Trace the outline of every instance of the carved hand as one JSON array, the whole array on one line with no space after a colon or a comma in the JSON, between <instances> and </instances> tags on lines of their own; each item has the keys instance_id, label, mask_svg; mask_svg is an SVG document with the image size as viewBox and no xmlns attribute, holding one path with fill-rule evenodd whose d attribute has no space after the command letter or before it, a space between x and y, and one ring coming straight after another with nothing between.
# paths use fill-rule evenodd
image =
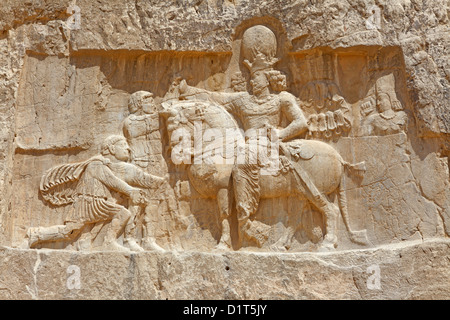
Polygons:
<instances>
[{"instance_id":1,"label":"carved hand","mask_svg":"<svg viewBox=\"0 0 450 320\"><path fill-rule=\"evenodd\" d=\"M160 188L161 187L169 184L169 180L170 176L171 175L167 174L163 177L159 177L159 179L158 183L157 188Z\"/></svg>"},{"instance_id":2,"label":"carved hand","mask_svg":"<svg viewBox=\"0 0 450 320\"><path fill-rule=\"evenodd\" d=\"M135 190L131 191L130 196L131 202L135 205L146 204L147 202L146 196L144 191L139 189L133 189Z\"/></svg>"},{"instance_id":3,"label":"carved hand","mask_svg":"<svg viewBox=\"0 0 450 320\"><path fill-rule=\"evenodd\" d=\"M278 139L280 142L282 139L282 130L278 129L271 125L267 123L265 123L263 127L267 129L267 133L271 140L272 139Z\"/></svg>"},{"instance_id":4,"label":"carved hand","mask_svg":"<svg viewBox=\"0 0 450 320\"><path fill-rule=\"evenodd\" d=\"M403 109L403 107L400 101L395 99L392 102L392 108L394 111L398 111Z\"/></svg>"}]
</instances>

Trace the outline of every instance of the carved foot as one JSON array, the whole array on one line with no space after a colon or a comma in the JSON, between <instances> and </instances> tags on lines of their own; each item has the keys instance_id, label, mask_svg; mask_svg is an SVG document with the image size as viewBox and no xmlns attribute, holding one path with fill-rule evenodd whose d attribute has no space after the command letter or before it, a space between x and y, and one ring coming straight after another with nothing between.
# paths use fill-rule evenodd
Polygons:
<instances>
[{"instance_id":1,"label":"carved foot","mask_svg":"<svg viewBox=\"0 0 450 320\"><path fill-rule=\"evenodd\" d=\"M39 227L32 227L27 230L26 236L28 239L28 247L31 248L39 241Z\"/></svg>"},{"instance_id":2,"label":"carved foot","mask_svg":"<svg viewBox=\"0 0 450 320\"><path fill-rule=\"evenodd\" d=\"M229 245L225 242L220 241L214 248L214 251L229 251L231 250L231 246Z\"/></svg>"},{"instance_id":3,"label":"carved foot","mask_svg":"<svg viewBox=\"0 0 450 320\"><path fill-rule=\"evenodd\" d=\"M113 242L107 243L103 246L103 249L112 251L116 251L120 252L129 253L131 252L130 249L127 248L121 245L115 241L111 241Z\"/></svg>"},{"instance_id":4,"label":"carved foot","mask_svg":"<svg viewBox=\"0 0 450 320\"><path fill-rule=\"evenodd\" d=\"M261 248L264 243L268 240L268 235L270 230L270 226L266 225L263 223L256 221L250 221L248 220L242 228L243 233L248 239L252 240L256 243L259 248Z\"/></svg>"},{"instance_id":5,"label":"carved foot","mask_svg":"<svg viewBox=\"0 0 450 320\"><path fill-rule=\"evenodd\" d=\"M143 246L145 250L163 252L165 252L165 250L157 244L154 238L148 237L149 238L145 238L143 242Z\"/></svg>"},{"instance_id":6,"label":"carved foot","mask_svg":"<svg viewBox=\"0 0 450 320\"><path fill-rule=\"evenodd\" d=\"M331 236L332 235L326 235L318 251L321 252L334 251L337 246L337 238L335 235Z\"/></svg>"},{"instance_id":7,"label":"carved foot","mask_svg":"<svg viewBox=\"0 0 450 320\"><path fill-rule=\"evenodd\" d=\"M131 251L140 252L146 251L133 239L125 239L124 243Z\"/></svg>"},{"instance_id":8,"label":"carved foot","mask_svg":"<svg viewBox=\"0 0 450 320\"><path fill-rule=\"evenodd\" d=\"M350 235L351 241L358 244L363 245L369 245L370 243L367 237L367 233L366 230L361 230L359 231L352 231Z\"/></svg>"}]
</instances>

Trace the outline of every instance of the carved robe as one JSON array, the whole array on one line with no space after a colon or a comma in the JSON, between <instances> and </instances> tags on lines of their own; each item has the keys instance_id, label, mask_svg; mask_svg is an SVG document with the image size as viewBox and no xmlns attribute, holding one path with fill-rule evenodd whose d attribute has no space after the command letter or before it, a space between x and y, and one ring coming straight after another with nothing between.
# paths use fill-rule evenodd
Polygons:
<instances>
[{"instance_id":1,"label":"carved robe","mask_svg":"<svg viewBox=\"0 0 450 320\"><path fill-rule=\"evenodd\" d=\"M234 93L210 92L202 89L191 87L186 88L185 97L191 99L210 100L220 104L229 112L241 121L244 131L248 132L249 128L256 130L265 127L282 128L282 116L284 115L290 124L283 129L286 133L283 139L286 141L296 137L307 130L307 123L304 115L297 103L293 95L285 91L283 91L278 94L272 94L261 100L246 92ZM251 153L247 152L245 164L237 164L233 170L233 182L235 189L235 196L239 213L239 219L244 220L256 212L259 203L260 195L260 191L259 180L261 167L264 165L261 161L261 157L257 154L257 162L247 161L253 157ZM247 150L252 149L247 146L252 143L252 139L246 140ZM259 145L260 141L255 142Z\"/></svg>"},{"instance_id":2,"label":"carved robe","mask_svg":"<svg viewBox=\"0 0 450 320\"><path fill-rule=\"evenodd\" d=\"M132 162L142 168L147 169L151 163L151 156L155 154L155 153L150 144L150 134L159 128L157 117L148 114L140 115L131 114L125 121L123 125L123 131L128 143L130 144Z\"/></svg>"},{"instance_id":3,"label":"carved robe","mask_svg":"<svg viewBox=\"0 0 450 320\"><path fill-rule=\"evenodd\" d=\"M386 118L380 113L376 113L369 116L363 124L364 129L363 131L363 135L380 135L378 136L393 134L398 133L406 129L407 121L407 114L403 111L399 111L391 118Z\"/></svg>"},{"instance_id":4,"label":"carved robe","mask_svg":"<svg viewBox=\"0 0 450 320\"><path fill-rule=\"evenodd\" d=\"M300 109L290 108L285 108L285 104L291 103L292 95L286 92L282 92L277 95L270 95L265 101L259 101L254 97L244 92L239 99L234 99L225 105L226 110L237 116L241 120L246 133L250 129L260 129L268 126L278 128L281 126L282 117L284 109L289 121L305 119ZM235 188L235 194L237 205L240 210L240 215L239 219L245 219L255 213L258 207L260 196L260 185L259 185L261 169L271 164L270 160L264 158L267 153L252 154L254 146L268 148L265 144L266 140L262 141L254 137L246 138L247 152L246 164L236 164L233 173L233 180ZM279 161L280 171L284 166L285 160L281 154ZM297 136L299 133L292 130L291 136ZM257 159L257 161L248 161L253 159Z\"/></svg>"},{"instance_id":5,"label":"carved robe","mask_svg":"<svg viewBox=\"0 0 450 320\"><path fill-rule=\"evenodd\" d=\"M119 192L129 197L132 191L136 189L132 186L147 188L161 184L164 179L147 174L142 170L134 165L125 162L113 163L109 160L101 156L96 156L84 162L80 163L59 166L50 170L42 177L40 189L44 199L55 205L63 205L73 203L74 209L66 220L75 222L92 223L111 219L114 215L125 209L122 205L117 204L112 194L112 191Z\"/></svg>"}]
</instances>

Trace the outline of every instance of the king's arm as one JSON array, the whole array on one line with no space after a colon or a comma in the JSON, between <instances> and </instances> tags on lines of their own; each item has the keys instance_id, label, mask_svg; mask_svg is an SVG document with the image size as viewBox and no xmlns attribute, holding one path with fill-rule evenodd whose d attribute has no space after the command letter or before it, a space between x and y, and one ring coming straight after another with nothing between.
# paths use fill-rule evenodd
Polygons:
<instances>
[{"instance_id":1,"label":"king's arm","mask_svg":"<svg viewBox=\"0 0 450 320\"><path fill-rule=\"evenodd\" d=\"M308 126L306 118L296 100L294 96L287 92L280 92L281 110L286 117L289 122L289 125L279 131L279 138L283 141L287 141L293 138L297 137L302 134L307 130Z\"/></svg>"},{"instance_id":2,"label":"king's arm","mask_svg":"<svg viewBox=\"0 0 450 320\"><path fill-rule=\"evenodd\" d=\"M208 90L190 86L187 84L185 80L182 80L179 85L180 98L188 100L196 99L201 100L214 102L224 107L228 112L233 113L235 112L236 102L242 97L243 93L239 92L220 92L208 91Z\"/></svg>"}]
</instances>

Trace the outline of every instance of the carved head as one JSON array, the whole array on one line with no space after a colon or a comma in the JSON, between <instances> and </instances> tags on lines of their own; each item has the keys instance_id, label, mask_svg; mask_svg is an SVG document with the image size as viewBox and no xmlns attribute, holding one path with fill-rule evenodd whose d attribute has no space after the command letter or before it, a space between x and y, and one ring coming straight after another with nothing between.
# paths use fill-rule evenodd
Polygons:
<instances>
[{"instance_id":1,"label":"carved head","mask_svg":"<svg viewBox=\"0 0 450 320\"><path fill-rule=\"evenodd\" d=\"M263 92L266 88L270 87L273 91L278 92L283 91L287 89L286 80L286 76L279 71L270 69L271 70L263 70L255 72L252 76L252 78L250 81L250 85L252 86L253 94L257 95Z\"/></svg>"},{"instance_id":2,"label":"carved head","mask_svg":"<svg viewBox=\"0 0 450 320\"><path fill-rule=\"evenodd\" d=\"M268 84L270 84L265 72L263 71L258 71L253 74L251 81L250 79L250 85L252 86L253 94L257 95L260 93L270 85Z\"/></svg>"},{"instance_id":3,"label":"carved head","mask_svg":"<svg viewBox=\"0 0 450 320\"><path fill-rule=\"evenodd\" d=\"M151 108L154 104L153 94L151 92L143 91L138 91L130 95L129 101L128 103L128 107L130 114L133 114L141 112L150 110Z\"/></svg>"},{"instance_id":4,"label":"carved head","mask_svg":"<svg viewBox=\"0 0 450 320\"><path fill-rule=\"evenodd\" d=\"M167 128L169 135L175 130L181 128L188 127L184 129L191 129L193 121L200 121L204 120L201 117L203 113L202 111L201 104L200 105L195 102L189 101L179 101L176 103L162 103L163 109L160 113L162 116L166 117L167 121Z\"/></svg>"},{"instance_id":5,"label":"carved head","mask_svg":"<svg viewBox=\"0 0 450 320\"><path fill-rule=\"evenodd\" d=\"M392 106L389 94L381 92L377 96L377 106L378 112L380 112L381 113L392 109Z\"/></svg>"},{"instance_id":6,"label":"carved head","mask_svg":"<svg viewBox=\"0 0 450 320\"><path fill-rule=\"evenodd\" d=\"M239 128L234 118L221 106L208 101L193 100L177 101L176 103L168 102L163 102L162 105L163 110L159 113L166 118L167 128L171 148L180 143L191 145L197 134L204 134L205 130L214 129L220 130L224 136L227 129L232 129ZM202 142L206 145L205 141Z\"/></svg>"},{"instance_id":7,"label":"carved head","mask_svg":"<svg viewBox=\"0 0 450 320\"><path fill-rule=\"evenodd\" d=\"M244 65L249 68L252 75L258 71L271 69L278 60L275 56L277 51L277 40L275 34L267 27L260 25L256 25L246 30L243 35L241 52L244 59Z\"/></svg>"},{"instance_id":8,"label":"carved head","mask_svg":"<svg viewBox=\"0 0 450 320\"><path fill-rule=\"evenodd\" d=\"M114 156L118 160L126 162L130 159L130 155L131 151L125 137L118 135L111 135L105 139L102 145L101 150L101 154L105 156L109 155Z\"/></svg>"}]
</instances>

